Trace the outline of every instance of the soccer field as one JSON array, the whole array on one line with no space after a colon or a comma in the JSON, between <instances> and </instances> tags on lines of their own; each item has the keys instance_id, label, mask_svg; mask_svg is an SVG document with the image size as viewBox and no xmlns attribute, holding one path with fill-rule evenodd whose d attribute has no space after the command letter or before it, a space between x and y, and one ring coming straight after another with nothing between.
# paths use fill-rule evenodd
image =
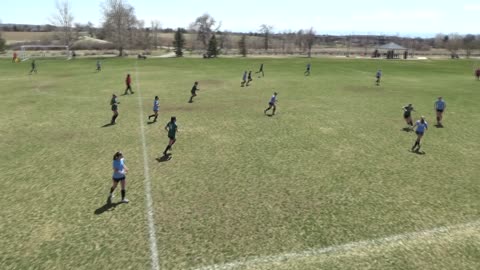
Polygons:
<instances>
[{"instance_id":1,"label":"soccer field","mask_svg":"<svg viewBox=\"0 0 480 270\"><path fill-rule=\"evenodd\" d=\"M279 59L186 59L104 59L101 72L95 73L95 59L60 60L38 59L38 74L28 75L30 63L11 64L9 59L0 60L0 140L2 180L0 184L0 269L480 269L480 110L480 82L474 80L471 60L405 61L289 58ZM111 205L105 205L112 179L112 156L118 150L123 151L129 171L127 178L127 204L119 204L119 189ZM417 136L412 132L405 132L401 107L413 102L415 121L423 114L430 125L422 141L422 155L409 151ZM168 142L167 133L163 128L171 116L176 116L179 129L170 160L158 159ZM444 128L436 128L433 104L438 96L443 96L448 106L443 119ZM240 87L243 70L256 71L262 62L265 67L265 78L254 77L250 87ZM112 93L119 95L119 115L116 126L108 126L112 114L109 103ZM268 117L263 112L274 90L279 93L276 116ZM155 95L160 97L160 116L157 123L148 123ZM131 73L135 94L122 96L126 73ZM199 82L200 90L193 103L187 103L194 80ZM377 68L383 71L382 84L376 87L374 78ZM302 75L308 62L312 63L312 76Z\"/></svg>"}]
</instances>

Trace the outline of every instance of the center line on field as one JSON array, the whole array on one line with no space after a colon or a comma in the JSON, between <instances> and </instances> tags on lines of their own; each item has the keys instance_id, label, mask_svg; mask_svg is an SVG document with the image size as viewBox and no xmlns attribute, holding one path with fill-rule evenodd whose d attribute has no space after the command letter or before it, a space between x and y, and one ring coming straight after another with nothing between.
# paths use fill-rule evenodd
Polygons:
<instances>
[{"instance_id":1,"label":"center line on field","mask_svg":"<svg viewBox=\"0 0 480 270\"><path fill-rule=\"evenodd\" d=\"M428 230L407 233L389 236L383 238L379 238L325 247L324 248L305 250L306 251L293 252L267 256L248 257L235 261L227 263L213 265L197 268L194 270L223 270L253 267L262 264L272 264L285 262L289 260L300 259L314 257L326 254L331 254L352 251L364 248L365 249L377 247L388 244L401 243L402 241L415 240L422 238L435 237L442 234L446 234L455 231L460 231L468 229L476 229L480 227L480 220L472 222L450 226L444 226L438 227Z\"/></svg>"},{"instance_id":2,"label":"center line on field","mask_svg":"<svg viewBox=\"0 0 480 270\"><path fill-rule=\"evenodd\" d=\"M138 99L139 105L141 138L143 150L144 166L144 180L146 199L146 205L147 217L149 236L150 249L151 265L153 270L159 270L160 268L159 263L157 243L155 226L154 221L153 207L153 203L151 192L151 182L149 173L146 137L145 136L144 117L143 108L140 85L138 74L138 63L136 60L135 65L135 80L137 87Z\"/></svg>"}]
</instances>

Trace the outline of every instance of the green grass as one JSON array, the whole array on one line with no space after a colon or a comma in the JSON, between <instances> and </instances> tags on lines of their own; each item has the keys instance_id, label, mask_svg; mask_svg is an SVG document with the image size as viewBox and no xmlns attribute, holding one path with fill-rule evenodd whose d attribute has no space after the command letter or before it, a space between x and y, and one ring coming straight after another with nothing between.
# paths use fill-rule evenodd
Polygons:
<instances>
[{"instance_id":1,"label":"green grass","mask_svg":"<svg viewBox=\"0 0 480 270\"><path fill-rule=\"evenodd\" d=\"M151 269L146 211L139 99L141 92L149 172L151 179L156 235L161 269L189 269L259 257L326 247L476 221L480 219L480 187L478 183L480 156L480 115L477 104L480 96L480 82L472 80L472 61L407 61L312 59L312 75L304 78L305 58L277 59L159 59L136 62L133 58L104 60L102 73L94 73L95 60L38 60L39 74L28 76L29 63L11 64L9 60L1 60L0 161L2 172L0 210L0 265L5 269ZM480 265L479 227L475 226L461 231L368 248L259 265L239 266L244 269L477 269ZM132 202L102 211L111 182L111 158L117 149L123 150L129 168L127 196ZM417 110L414 117L425 115L430 125L422 145L425 155L408 152L415 139L414 133L404 133L401 107L412 102ZM122 94L124 76L132 73L135 95L120 96L118 125L102 128L111 118L109 100L112 93ZM168 143L164 126L172 114L178 118L179 130L171 161L159 163L156 159ZM448 104L443 129L434 128L433 102L441 94ZM239 88L243 69L256 70L261 62L265 64L266 78L255 78L249 88ZM279 91L277 115L269 118L262 113L273 91ZM157 124L146 124L155 94L160 97L160 118ZM186 103L194 80L200 81L200 91L193 104ZM373 85L376 68L382 68L384 75L381 87Z\"/></svg>"}]
</instances>

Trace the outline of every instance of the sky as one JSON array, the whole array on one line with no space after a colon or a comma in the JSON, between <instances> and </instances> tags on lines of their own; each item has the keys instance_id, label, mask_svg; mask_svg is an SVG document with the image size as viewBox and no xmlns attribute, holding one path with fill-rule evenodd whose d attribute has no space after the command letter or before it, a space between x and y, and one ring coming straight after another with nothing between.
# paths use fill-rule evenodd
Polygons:
<instances>
[{"instance_id":1,"label":"sky","mask_svg":"<svg viewBox=\"0 0 480 270\"><path fill-rule=\"evenodd\" d=\"M186 28L198 17L205 13L210 14L217 22L221 22L221 30L227 30L237 32L257 32L262 24L272 25L274 32L296 31L313 27L318 34L388 34L414 37L419 36L426 37L441 33L480 34L478 26L478 19L480 12L480 1L466 0L451 1L415 0L391 1L373 1L369 0L357 1L345 0L341 1L303 0L299 1L291 0L242 0L238 1L220 0L125 0L135 8L135 13L138 19L144 20L147 26L153 20L158 20L163 28L174 28L181 27ZM45 24L50 23L49 18L55 11L55 0L0 0L0 21L4 23L33 24ZM92 22L96 26L100 26L102 21L101 5L105 0L70 0L75 22L82 23Z\"/></svg>"}]
</instances>

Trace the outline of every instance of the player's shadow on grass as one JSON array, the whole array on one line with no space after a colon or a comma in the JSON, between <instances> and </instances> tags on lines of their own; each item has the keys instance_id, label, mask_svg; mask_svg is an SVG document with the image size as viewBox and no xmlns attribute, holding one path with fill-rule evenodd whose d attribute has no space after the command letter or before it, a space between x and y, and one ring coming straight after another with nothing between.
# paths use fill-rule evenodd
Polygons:
<instances>
[{"instance_id":1,"label":"player's shadow on grass","mask_svg":"<svg viewBox=\"0 0 480 270\"><path fill-rule=\"evenodd\" d=\"M413 129L409 127L405 127L400 130L407 132L412 132L413 130Z\"/></svg>"},{"instance_id":2,"label":"player's shadow on grass","mask_svg":"<svg viewBox=\"0 0 480 270\"><path fill-rule=\"evenodd\" d=\"M160 157L156 158L157 161L161 163L162 162L166 162L172 159L172 154L168 153L167 155L164 155Z\"/></svg>"},{"instance_id":3,"label":"player's shadow on grass","mask_svg":"<svg viewBox=\"0 0 480 270\"><path fill-rule=\"evenodd\" d=\"M109 123L106 124L100 127L103 128L113 126L113 124Z\"/></svg>"},{"instance_id":4,"label":"player's shadow on grass","mask_svg":"<svg viewBox=\"0 0 480 270\"><path fill-rule=\"evenodd\" d=\"M436 124L435 127L438 128L444 128L444 126L440 124Z\"/></svg>"},{"instance_id":5,"label":"player's shadow on grass","mask_svg":"<svg viewBox=\"0 0 480 270\"><path fill-rule=\"evenodd\" d=\"M148 126L149 125L156 123L156 121L151 121L147 122Z\"/></svg>"},{"instance_id":6,"label":"player's shadow on grass","mask_svg":"<svg viewBox=\"0 0 480 270\"><path fill-rule=\"evenodd\" d=\"M95 210L94 213L95 215L99 215L102 214L107 211L113 211L119 204L123 204L121 202L113 203L111 201L107 201L106 204Z\"/></svg>"},{"instance_id":7,"label":"player's shadow on grass","mask_svg":"<svg viewBox=\"0 0 480 270\"><path fill-rule=\"evenodd\" d=\"M419 155L425 155L426 153L427 152L417 150L413 151L410 150L411 153Z\"/></svg>"}]
</instances>

